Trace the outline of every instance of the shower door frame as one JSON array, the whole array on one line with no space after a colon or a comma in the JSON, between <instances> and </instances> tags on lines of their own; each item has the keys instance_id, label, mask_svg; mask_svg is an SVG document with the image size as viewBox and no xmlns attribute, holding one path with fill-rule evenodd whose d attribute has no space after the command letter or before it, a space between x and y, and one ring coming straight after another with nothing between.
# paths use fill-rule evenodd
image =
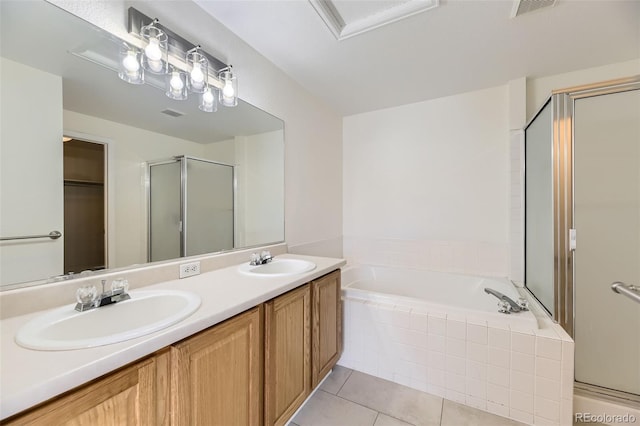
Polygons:
<instances>
[{"instance_id":1,"label":"shower door frame","mask_svg":"<svg viewBox=\"0 0 640 426\"><path fill-rule=\"evenodd\" d=\"M146 162L146 169L145 183L146 191L147 225L147 261L151 263L151 167L158 165L176 163L180 163L180 214L181 218L179 243L180 247L180 258L186 257L187 243L187 198L186 189L188 177L187 174L187 160L196 160L223 166L230 167L232 172L232 204L233 212L232 219L233 223L232 228L233 247L228 250L223 250L219 252L235 250L237 242L236 221L237 207L237 180L236 169L234 165L187 155L181 155L161 160Z\"/></svg>"},{"instance_id":2,"label":"shower door frame","mask_svg":"<svg viewBox=\"0 0 640 426\"><path fill-rule=\"evenodd\" d=\"M640 89L640 75L632 77L552 91L553 141L553 197L554 221L554 318L573 338L575 334L575 295L574 286L575 274L574 251L570 243L570 230L575 229L574 204L574 122L573 117L575 101L585 98L618 93ZM574 387L586 393L599 396L620 403L639 403L640 396L599 386L575 381Z\"/></svg>"}]
</instances>

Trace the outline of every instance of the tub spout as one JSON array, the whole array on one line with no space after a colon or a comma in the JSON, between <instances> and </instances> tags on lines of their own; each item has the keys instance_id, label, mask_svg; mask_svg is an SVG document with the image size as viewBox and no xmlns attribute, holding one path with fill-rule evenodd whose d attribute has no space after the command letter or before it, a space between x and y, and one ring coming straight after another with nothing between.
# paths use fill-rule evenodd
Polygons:
<instances>
[{"instance_id":1,"label":"tub spout","mask_svg":"<svg viewBox=\"0 0 640 426\"><path fill-rule=\"evenodd\" d=\"M509 297L493 289L489 288L485 288L484 291L488 294L492 295L497 298L500 302L499 304L500 308L499 312L504 313L516 312L527 311L528 309L526 303L526 301L521 298L516 302Z\"/></svg>"}]
</instances>

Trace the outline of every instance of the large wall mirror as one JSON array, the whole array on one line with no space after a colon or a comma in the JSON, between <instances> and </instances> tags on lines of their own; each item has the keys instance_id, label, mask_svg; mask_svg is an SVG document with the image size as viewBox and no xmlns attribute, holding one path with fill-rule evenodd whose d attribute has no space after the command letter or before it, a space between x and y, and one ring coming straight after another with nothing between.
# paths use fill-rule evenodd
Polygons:
<instances>
[{"instance_id":1,"label":"large wall mirror","mask_svg":"<svg viewBox=\"0 0 640 426\"><path fill-rule=\"evenodd\" d=\"M219 107L217 113L200 112L196 98L176 102L152 85L130 85L117 77L118 41L112 35L45 1L2 1L0 15L1 93L0 178L0 289L13 288L19 283L31 283L74 272L120 268L182 256L225 251L284 241L284 122L242 100L233 108ZM152 177L152 165L180 163L178 174ZM60 230L62 238L12 239L24 236L43 235ZM181 233L189 231L190 247L180 252ZM163 221L156 232L150 225L152 218ZM191 177L187 188L180 171ZM155 256L149 250L156 243Z\"/></svg>"}]
</instances>

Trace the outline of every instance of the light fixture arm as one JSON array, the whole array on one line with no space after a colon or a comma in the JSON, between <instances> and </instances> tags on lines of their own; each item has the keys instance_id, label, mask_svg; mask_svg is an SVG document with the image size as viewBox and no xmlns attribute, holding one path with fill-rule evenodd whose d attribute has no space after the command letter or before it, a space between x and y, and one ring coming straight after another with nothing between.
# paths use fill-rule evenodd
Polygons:
<instances>
[{"instance_id":1,"label":"light fixture arm","mask_svg":"<svg viewBox=\"0 0 640 426\"><path fill-rule=\"evenodd\" d=\"M147 28L154 26L157 27L161 28L161 26L159 24L159 20L158 18L154 18L151 23L148 24L141 27L141 30ZM164 28L162 28L163 30L164 32Z\"/></svg>"},{"instance_id":2,"label":"light fixture arm","mask_svg":"<svg viewBox=\"0 0 640 426\"><path fill-rule=\"evenodd\" d=\"M186 52L188 54L193 52L202 53L204 52L200 51L201 47L201 45L197 45L190 49Z\"/></svg>"},{"instance_id":3,"label":"light fixture arm","mask_svg":"<svg viewBox=\"0 0 640 426\"><path fill-rule=\"evenodd\" d=\"M185 53L199 46L188 41L167 28L160 24L157 18L153 19L145 15L133 7L128 8L128 20L127 31L134 36L139 37L140 31L144 26L153 25L167 34L168 38L168 47L169 53L180 58L184 57ZM222 61L210 54L200 49L198 52L207 58L211 68L218 72L224 68L229 66Z\"/></svg>"}]
</instances>

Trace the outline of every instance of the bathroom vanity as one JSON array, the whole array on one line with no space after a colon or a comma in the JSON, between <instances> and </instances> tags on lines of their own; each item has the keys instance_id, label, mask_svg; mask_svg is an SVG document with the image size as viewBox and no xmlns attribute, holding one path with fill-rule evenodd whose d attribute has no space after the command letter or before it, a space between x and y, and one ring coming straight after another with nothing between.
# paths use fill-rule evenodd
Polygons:
<instances>
[{"instance_id":1,"label":"bathroom vanity","mask_svg":"<svg viewBox=\"0 0 640 426\"><path fill-rule=\"evenodd\" d=\"M8 335L38 313L3 320L2 365L2 424L93 424L188 425L222 424L227 425L284 425L338 360L342 349L342 312L340 298L340 266L344 266L344 260L303 256L284 255L283 257L308 260L316 264L316 268L309 272L275 277L251 276L239 272L236 265L186 279L164 282L144 289L178 289L197 293L203 299L200 308L192 315L178 324L158 332L116 344L72 351L36 351L22 348L9 340Z\"/></svg>"}]
</instances>

